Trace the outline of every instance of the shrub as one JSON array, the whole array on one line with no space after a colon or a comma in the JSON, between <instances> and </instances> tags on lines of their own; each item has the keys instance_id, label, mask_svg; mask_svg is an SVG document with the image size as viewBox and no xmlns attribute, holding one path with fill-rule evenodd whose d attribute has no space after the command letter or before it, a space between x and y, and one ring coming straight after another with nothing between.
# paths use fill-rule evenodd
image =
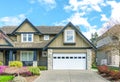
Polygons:
<instances>
[{"instance_id":1,"label":"shrub","mask_svg":"<svg viewBox=\"0 0 120 82\"><path fill-rule=\"evenodd\" d=\"M14 78L12 82L27 82L27 81L24 77L20 76L18 76Z\"/></svg>"},{"instance_id":2,"label":"shrub","mask_svg":"<svg viewBox=\"0 0 120 82\"><path fill-rule=\"evenodd\" d=\"M100 74L109 72L109 68L107 66L103 65L102 66L98 66L98 70Z\"/></svg>"},{"instance_id":3,"label":"shrub","mask_svg":"<svg viewBox=\"0 0 120 82\"><path fill-rule=\"evenodd\" d=\"M94 63L96 62L92 63L92 67L93 69L97 69L96 63Z\"/></svg>"},{"instance_id":4,"label":"shrub","mask_svg":"<svg viewBox=\"0 0 120 82\"><path fill-rule=\"evenodd\" d=\"M37 67L41 70L47 70L47 67L45 66L39 66Z\"/></svg>"},{"instance_id":5,"label":"shrub","mask_svg":"<svg viewBox=\"0 0 120 82\"><path fill-rule=\"evenodd\" d=\"M9 65L11 67L22 67L23 65L21 61L11 61Z\"/></svg>"},{"instance_id":6,"label":"shrub","mask_svg":"<svg viewBox=\"0 0 120 82\"><path fill-rule=\"evenodd\" d=\"M0 60L0 66L4 65L3 64Z\"/></svg>"},{"instance_id":7,"label":"shrub","mask_svg":"<svg viewBox=\"0 0 120 82\"><path fill-rule=\"evenodd\" d=\"M38 67L30 67L28 68L30 72L34 75L40 75L40 71Z\"/></svg>"}]
</instances>

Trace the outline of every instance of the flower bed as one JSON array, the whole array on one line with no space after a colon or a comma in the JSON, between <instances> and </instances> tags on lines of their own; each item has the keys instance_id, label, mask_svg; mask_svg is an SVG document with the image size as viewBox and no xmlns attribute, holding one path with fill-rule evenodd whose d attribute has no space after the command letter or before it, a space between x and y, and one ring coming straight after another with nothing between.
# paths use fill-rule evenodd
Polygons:
<instances>
[{"instance_id":1,"label":"flower bed","mask_svg":"<svg viewBox=\"0 0 120 82\"><path fill-rule=\"evenodd\" d=\"M0 76L13 76L13 78L19 75L24 77L28 80L30 81L31 79L31 82L36 78L38 77L39 74L40 76L40 71L38 67L14 67L4 66L0 66ZM1 81L0 80L0 82L1 82Z\"/></svg>"},{"instance_id":2,"label":"flower bed","mask_svg":"<svg viewBox=\"0 0 120 82\"><path fill-rule=\"evenodd\" d=\"M5 69L8 67L6 66L0 66L0 74L3 74Z\"/></svg>"},{"instance_id":3,"label":"flower bed","mask_svg":"<svg viewBox=\"0 0 120 82\"><path fill-rule=\"evenodd\" d=\"M102 66L98 66L98 70L99 74L102 74L100 75L105 76L109 78L109 80L119 80L120 78L120 71L112 70L107 66L103 65Z\"/></svg>"}]
</instances>

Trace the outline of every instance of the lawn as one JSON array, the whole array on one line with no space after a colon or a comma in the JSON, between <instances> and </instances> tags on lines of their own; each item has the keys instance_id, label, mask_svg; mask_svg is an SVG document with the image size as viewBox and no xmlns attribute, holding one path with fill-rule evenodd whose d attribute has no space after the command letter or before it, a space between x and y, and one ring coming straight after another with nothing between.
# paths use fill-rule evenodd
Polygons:
<instances>
[{"instance_id":1,"label":"lawn","mask_svg":"<svg viewBox=\"0 0 120 82\"><path fill-rule=\"evenodd\" d=\"M11 75L0 75L0 82L7 82L13 79L15 77Z\"/></svg>"}]
</instances>

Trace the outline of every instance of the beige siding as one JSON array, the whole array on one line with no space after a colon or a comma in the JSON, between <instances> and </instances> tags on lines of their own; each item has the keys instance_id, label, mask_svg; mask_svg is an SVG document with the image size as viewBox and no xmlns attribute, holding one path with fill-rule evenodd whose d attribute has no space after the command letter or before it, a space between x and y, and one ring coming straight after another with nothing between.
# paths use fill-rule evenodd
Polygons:
<instances>
[{"instance_id":1,"label":"beige siding","mask_svg":"<svg viewBox=\"0 0 120 82\"><path fill-rule=\"evenodd\" d=\"M39 37L40 39L39 35L34 35L33 43L34 42L35 43L39 43L40 41Z\"/></svg>"},{"instance_id":2,"label":"beige siding","mask_svg":"<svg viewBox=\"0 0 120 82\"><path fill-rule=\"evenodd\" d=\"M68 49L53 49L53 53L87 53L87 50L83 49L85 50L77 49L70 49L72 50Z\"/></svg>"},{"instance_id":3,"label":"beige siding","mask_svg":"<svg viewBox=\"0 0 120 82\"><path fill-rule=\"evenodd\" d=\"M84 39L79 35L75 32L75 45L64 45L64 32L62 33L51 43L49 47L89 47L88 43L86 43ZM64 29L66 30L71 29L69 26L68 28Z\"/></svg>"},{"instance_id":4,"label":"beige siding","mask_svg":"<svg viewBox=\"0 0 120 82\"><path fill-rule=\"evenodd\" d=\"M20 61L20 51L18 49L17 54L16 60L19 61Z\"/></svg>"},{"instance_id":5,"label":"beige siding","mask_svg":"<svg viewBox=\"0 0 120 82\"><path fill-rule=\"evenodd\" d=\"M27 23L25 23L16 31L19 32L36 32L34 28L32 27L30 27L32 26Z\"/></svg>"},{"instance_id":6,"label":"beige siding","mask_svg":"<svg viewBox=\"0 0 120 82\"><path fill-rule=\"evenodd\" d=\"M0 52L0 61L3 62L3 54L4 53Z\"/></svg>"},{"instance_id":7,"label":"beige siding","mask_svg":"<svg viewBox=\"0 0 120 82\"><path fill-rule=\"evenodd\" d=\"M17 42L20 43L21 41L21 35L19 33L17 36Z\"/></svg>"},{"instance_id":8,"label":"beige siding","mask_svg":"<svg viewBox=\"0 0 120 82\"><path fill-rule=\"evenodd\" d=\"M4 39L0 39L0 45L8 45L8 42Z\"/></svg>"}]
</instances>

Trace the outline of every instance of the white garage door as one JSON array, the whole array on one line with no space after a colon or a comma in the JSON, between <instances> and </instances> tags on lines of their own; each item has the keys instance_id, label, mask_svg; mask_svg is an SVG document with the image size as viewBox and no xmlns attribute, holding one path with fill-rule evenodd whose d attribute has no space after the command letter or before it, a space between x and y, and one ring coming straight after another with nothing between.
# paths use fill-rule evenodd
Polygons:
<instances>
[{"instance_id":1,"label":"white garage door","mask_svg":"<svg viewBox=\"0 0 120 82\"><path fill-rule=\"evenodd\" d=\"M72 53L68 54L58 53L54 53L53 56L53 69L66 69L70 70L68 69L72 70L76 69L81 70L85 70L86 68L86 54L82 53L78 53L70 54Z\"/></svg>"}]
</instances>

